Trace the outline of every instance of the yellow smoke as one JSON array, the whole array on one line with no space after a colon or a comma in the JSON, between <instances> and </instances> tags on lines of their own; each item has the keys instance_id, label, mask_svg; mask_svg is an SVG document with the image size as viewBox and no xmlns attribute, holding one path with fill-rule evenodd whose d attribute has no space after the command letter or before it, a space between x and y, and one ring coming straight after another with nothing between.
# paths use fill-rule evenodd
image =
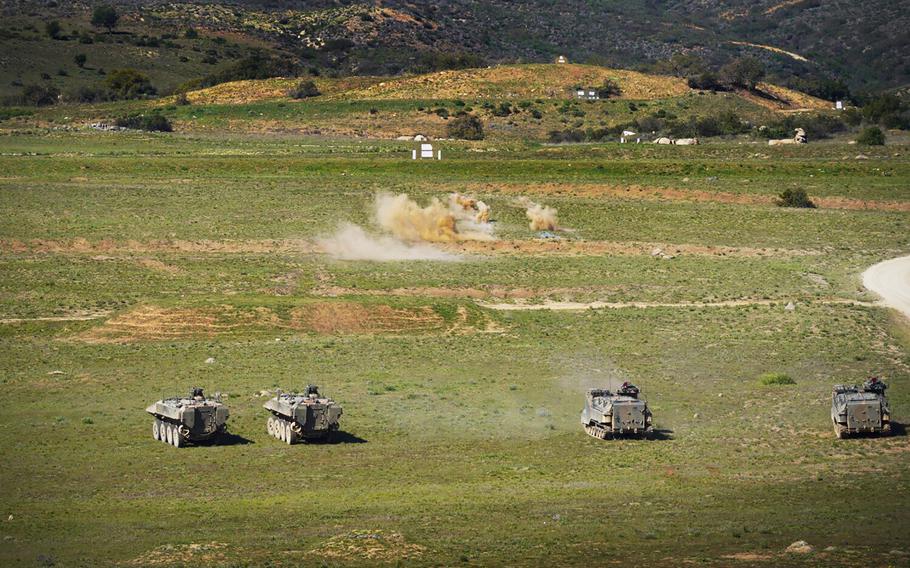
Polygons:
<instances>
[{"instance_id":1,"label":"yellow smoke","mask_svg":"<svg viewBox=\"0 0 910 568\"><path fill-rule=\"evenodd\" d=\"M383 193L376 196L375 215L378 225L387 232L404 241L413 242L453 242L469 240L492 240L492 227L489 223L489 207L473 198L456 193L451 194L446 203L434 197L427 206L422 207L405 194L394 195Z\"/></svg>"}]
</instances>

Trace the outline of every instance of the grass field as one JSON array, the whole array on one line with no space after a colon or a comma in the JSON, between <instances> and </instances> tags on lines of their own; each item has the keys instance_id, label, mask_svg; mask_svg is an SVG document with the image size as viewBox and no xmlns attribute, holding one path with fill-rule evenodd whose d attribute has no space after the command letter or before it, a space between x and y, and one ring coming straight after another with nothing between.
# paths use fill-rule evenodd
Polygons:
<instances>
[{"instance_id":1,"label":"grass field","mask_svg":"<svg viewBox=\"0 0 910 568\"><path fill-rule=\"evenodd\" d=\"M828 416L831 385L884 375L897 421L910 422L910 326L863 289L858 274L879 260L910 253L910 153L901 145L861 150L837 142L794 148L723 144L686 148L606 145L550 146L517 142L443 143L444 161L412 163L409 143L282 136L52 132L32 131L0 136L0 449L0 565L224 565L228 566L509 565L903 566L910 564L910 437L835 439ZM335 261L313 244L345 220L371 227L370 205L379 191L406 192L420 202L454 191L468 191L492 205L498 243L445 245L460 261ZM195 385L222 392L231 410L229 443L176 450L152 439L147 404ZM301 388L312 382L343 405L342 436L335 444L283 445L266 435L263 390ZM578 421L585 388L625 380L639 384L652 408L659 433L653 440L598 441L585 435ZM563 241L541 242L513 200L524 195L559 209ZM806 188L819 210L775 208L771 200L787 187ZM545 302L609 302L617 307L571 311L523 309ZM796 385L764 385L761 374L786 372ZM799 539L815 547L808 555L784 551ZM674 254L668 261L651 256L654 246Z\"/></svg>"}]
</instances>

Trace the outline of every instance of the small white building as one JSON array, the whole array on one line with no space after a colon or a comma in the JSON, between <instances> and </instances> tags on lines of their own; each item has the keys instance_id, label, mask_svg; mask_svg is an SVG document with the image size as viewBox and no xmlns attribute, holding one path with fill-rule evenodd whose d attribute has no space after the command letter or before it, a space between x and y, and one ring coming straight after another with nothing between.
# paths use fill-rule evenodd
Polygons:
<instances>
[{"instance_id":1,"label":"small white building","mask_svg":"<svg viewBox=\"0 0 910 568\"><path fill-rule=\"evenodd\" d=\"M432 144L426 143L421 143L419 149L412 150L412 160L423 159L434 159L441 160L441 150L436 150L434 155L434 149Z\"/></svg>"},{"instance_id":2,"label":"small white building","mask_svg":"<svg viewBox=\"0 0 910 568\"><path fill-rule=\"evenodd\" d=\"M559 64L564 64L568 63L568 62L567 58L563 55L561 55L556 59L556 63Z\"/></svg>"},{"instance_id":3,"label":"small white building","mask_svg":"<svg viewBox=\"0 0 910 568\"><path fill-rule=\"evenodd\" d=\"M577 88L576 91L576 98L586 100L599 100L600 98L597 90L593 88Z\"/></svg>"}]
</instances>

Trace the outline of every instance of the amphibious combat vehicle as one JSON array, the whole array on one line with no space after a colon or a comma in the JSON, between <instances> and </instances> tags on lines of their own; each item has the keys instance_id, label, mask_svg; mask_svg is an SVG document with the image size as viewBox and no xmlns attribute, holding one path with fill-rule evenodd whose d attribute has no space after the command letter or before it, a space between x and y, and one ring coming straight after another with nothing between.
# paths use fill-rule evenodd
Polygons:
<instances>
[{"instance_id":1,"label":"amphibious combat vehicle","mask_svg":"<svg viewBox=\"0 0 910 568\"><path fill-rule=\"evenodd\" d=\"M615 393L605 389L592 389L587 391L586 395L585 406L581 414L581 423L588 434L599 439L604 439L615 436L626 435L648 436L652 431L652 415L645 401L639 399L639 388L626 381Z\"/></svg>"},{"instance_id":2,"label":"amphibious combat vehicle","mask_svg":"<svg viewBox=\"0 0 910 568\"><path fill-rule=\"evenodd\" d=\"M225 432L227 420L229 416L228 408L217 399L206 399L202 388L193 388L189 397L178 396L157 401L145 410L154 416L152 432L155 439L180 447L192 442L197 442L211 439Z\"/></svg>"},{"instance_id":3,"label":"amphibious combat vehicle","mask_svg":"<svg viewBox=\"0 0 910 568\"><path fill-rule=\"evenodd\" d=\"M309 385L303 393L282 393L266 402L263 407L271 412L267 422L267 430L270 435L290 445L302 440L323 439L330 437L339 427L339 419L342 414L342 408L332 399L320 396L316 385Z\"/></svg>"},{"instance_id":4,"label":"amphibious combat vehicle","mask_svg":"<svg viewBox=\"0 0 910 568\"><path fill-rule=\"evenodd\" d=\"M843 438L849 434L860 433L876 433L889 434L891 430L891 410L885 392L888 386L877 377L871 377L860 387L853 385L835 385L832 399L831 416L837 438Z\"/></svg>"}]
</instances>

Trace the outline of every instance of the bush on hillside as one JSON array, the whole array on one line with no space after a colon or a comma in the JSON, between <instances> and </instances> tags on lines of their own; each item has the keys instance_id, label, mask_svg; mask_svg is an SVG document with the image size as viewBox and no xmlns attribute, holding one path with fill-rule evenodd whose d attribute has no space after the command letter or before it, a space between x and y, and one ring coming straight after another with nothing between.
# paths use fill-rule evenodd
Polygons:
<instances>
[{"instance_id":1,"label":"bush on hillside","mask_svg":"<svg viewBox=\"0 0 910 568\"><path fill-rule=\"evenodd\" d=\"M757 83L763 79L766 73L764 64L760 61L752 57L743 57L732 60L720 69L720 76L724 84L734 87L751 90L755 89Z\"/></svg>"},{"instance_id":2,"label":"bush on hillside","mask_svg":"<svg viewBox=\"0 0 910 568\"><path fill-rule=\"evenodd\" d=\"M702 90L713 91L723 90L725 88L716 74L708 71L706 71L696 75L692 75L687 78L687 83L690 88Z\"/></svg>"},{"instance_id":3,"label":"bush on hillside","mask_svg":"<svg viewBox=\"0 0 910 568\"><path fill-rule=\"evenodd\" d=\"M314 81L309 80L300 82L291 90L290 94L291 98L298 99L302 99L320 96L321 94Z\"/></svg>"},{"instance_id":4,"label":"bush on hillside","mask_svg":"<svg viewBox=\"0 0 910 568\"><path fill-rule=\"evenodd\" d=\"M52 85L29 84L24 86L21 94L17 97L13 97L12 103L36 107L54 105L58 100L59 94L59 90Z\"/></svg>"},{"instance_id":5,"label":"bush on hillside","mask_svg":"<svg viewBox=\"0 0 910 568\"><path fill-rule=\"evenodd\" d=\"M799 189L787 189L781 193L775 204L781 207L804 208L817 208L816 204L810 200L805 190Z\"/></svg>"},{"instance_id":6,"label":"bush on hillside","mask_svg":"<svg viewBox=\"0 0 910 568\"><path fill-rule=\"evenodd\" d=\"M606 99L617 96L620 96L622 91L618 83L607 78L597 90L598 97L602 99Z\"/></svg>"},{"instance_id":7,"label":"bush on hillside","mask_svg":"<svg viewBox=\"0 0 910 568\"><path fill-rule=\"evenodd\" d=\"M185 85L195 88L201 88L232 81L266 79L276 77L297 75L298 68L295 63L285 58L281 59L260 54L255 54L238 61L222 71L208 75L200 80L189 82Z\"/></svg>"},{"instance_id":8,"label":"bush on hillside","mask_svg":"<svg viewBox=\"0 0 910 568\"><path fill-rule=\"evenodd\" d=\"M859 144L871 146L880 146L885 144L885 136L882 130L876 126L872 126L863 129L855 140Z\"/></svg>"},{"instance_id":9,"label":"bush on hillside","mask_svg":"<svg viewBox=\"0 0 910 568\"><path fill-rule=\"evenodd\" d=\"M147 76L134 69L117 69L107 75L104 84L108 90L112 99L123 100L143 98L147 98L157 94L157 90L151 83Z\"/></svg>"},{"instance_id":10,"label":"bush on hillside","mask_svg":"<svg viewBox=\"0 0 910 568\"><path fill-rule=\"evenodd\" d=\"M106 27L109 32L113 30L119 19L119 15L113 7L109 5L99 5L94 10L92 14L91 23L93 26L100 27Z\"/></svg>"},{"instance_id":11,"label":"bush on hillside","mask_svg":"<svg viewBox=\"0 0 910 568\"><path fill-rule=\"evenodd\" d=\"M156 113L124 116L115 119L116 126L120 127L147 131L172 132L172 126L169 120L163 115Z\"/></svg>"},{"instance_id":12,"label":"bush on hillside","mask_svg":"<svg viewBox=\"0 0 910 568\"><path fill-rule=\"evenodd\" d=\"M460 113L446 125L446 129L447 137L468 140L480 140L484 139L483 123L478 117L472 114Z\"/></svg>"}]
</instances>

